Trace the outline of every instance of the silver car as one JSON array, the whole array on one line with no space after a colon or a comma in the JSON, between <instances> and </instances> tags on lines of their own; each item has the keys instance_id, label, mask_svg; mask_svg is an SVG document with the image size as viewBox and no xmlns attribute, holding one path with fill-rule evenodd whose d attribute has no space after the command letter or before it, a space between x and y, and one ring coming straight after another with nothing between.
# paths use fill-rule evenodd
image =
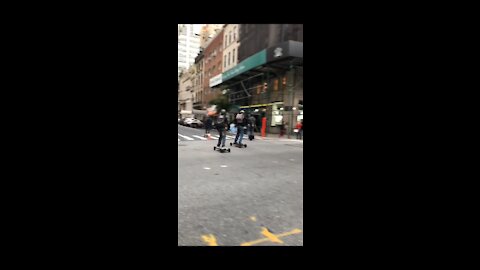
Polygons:
<instances>
[{"instance_id":1,"label":"silver car","mask_svg":"<svg viewBox=\"0 0 480 270\"><path fill-rule=\"evenodd\" d=\"M192 128L203 127L203 125L202 121L199 120L194 118L185 118L183 122L185 126L192 127Z\"/></svg>"}]
</instances>

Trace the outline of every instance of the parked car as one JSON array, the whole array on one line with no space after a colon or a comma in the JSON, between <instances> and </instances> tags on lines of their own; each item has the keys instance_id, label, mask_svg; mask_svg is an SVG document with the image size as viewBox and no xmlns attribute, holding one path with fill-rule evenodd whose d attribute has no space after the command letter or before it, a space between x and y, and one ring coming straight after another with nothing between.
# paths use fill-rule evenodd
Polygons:
<instances>
[{"instance_id":1,"label":"parked car","mask_svg":"<svg viewBox=\"0 0 480 270\"><path fill-rule=\"evenodd\" d=\"M192 127L192 128L203 127L203 125L202 121L199 120L194 118L185 118L184 121L183 120L185 126Z\"/></svg>"}]
</instances>

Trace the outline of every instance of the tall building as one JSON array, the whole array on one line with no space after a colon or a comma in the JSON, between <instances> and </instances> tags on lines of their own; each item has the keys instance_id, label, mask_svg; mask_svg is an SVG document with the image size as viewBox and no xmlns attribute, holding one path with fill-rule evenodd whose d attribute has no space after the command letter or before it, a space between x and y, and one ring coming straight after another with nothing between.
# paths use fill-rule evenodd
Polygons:
<instances>
[{"instance_id":1,"label":"tall building","mask_svg":"<svg viewBox=\"0 0 480 270\"><path fill-rule=\"evenodd\" d=\"M180 78L180 74L182 70L187 70L194 62L195 58L198 54L200 49L200 38L199 33L202 25L188 24L178 24L178 79Z\"/></svg>"},{"instance_id":2,"label":"tall building","mask_svg":"<svg viewBox=\"0 0 480 270\"><path fill-rule=\"evenodd\" d=\"M182 118L189 117L193 117L193 98L196 68L193 64L189 69L182 71L181 75L179 79L178 103L179 107L179 114Z\"/></svg>"},{"instance_id":3,"label":"tall building","mask_svg":"<svg viewBox=\"0 0 480 270\"><path fill-rule=\"evenodd\" d=\"M224 30L224 34L223 43L224 47L223 52L223 62L222 73L232 68L237 65L238 60L239 34L239 24L226 24Z\"/></svg>"},{"instance_id":4,"label":"tall building","mask_svg":"<svg viewBox=\"0 0 480 270\"><path fill-rule=\"evenodd\" d=\"M196 109L201 110L206 108L206 104L203 103L204 97L204 63L203 59L204 59L203 51L200 51L199 55L197 56L195 60L196 72L195 76L196 76L194 88L194 101L193 105L194 109Z\"/></svg>"},{"instance_id":5,"label":"tall building","mask_svg":"<svg viewBox=\"0 0 480 270\"><path fill-rule=\"evenodd\" d=\"M200 49L204 49L212 39L214 37L218 34L217 33L221 31L224 25L222 24L204 24L201 28L199 36L200 36Z\"/></svg>"},{"instance_id":6,"label":"tall building","mask_svg":"<svg viewBox=\"0 0 480 270\"><path fill-rule=\"evenodd\" d=\"M222 94L227 95L233 111L244 109L247 113L251 113L257 120L257 127L262 126L262 120L265 116L267 122L266 129L267 133L279 133L282 126L288 126L288 134L291 134L296 123L303 120L303 24L240 24L238 30L238 41L236 65L225 69L220 77L213 80L210 86L220 90ZM227 53L225 68L230 65L228 61L230 48L227 44L223 54ZM228 41L224 39L224 43L230 43L230 35L227 31L223 38L228 37ZM232 46L230 57L230 62L233 51Z\"/></svg>"},{"instance_id":7,"label":"tall building","mask_svg":"<svg viewBox=\"0 0 480 270\"><path fill-rule=\"evenodd\" d=\"M221 30L207 43L205 48L203 52L204 57L203 61L204 65L203 72L204 70L203 89L204 91L203 96L204 96L203 103L206 107L210 101L218 96L219 92L216 86L221 82L222 75L223 47L223 31Z\"/></svg>"},{"instance_id":8,"label":"tall building","mask_svg":"<svg viewBox=\"0 0 480 270\"><path fill-rule=\"evenodd\" d=\"M240 62L253 55L263 49L274 46L288 40L303 42L303 24L241 24L239 28L239 41L241 45L238 50L238 61Z\"/></svg>"}]
</instances>

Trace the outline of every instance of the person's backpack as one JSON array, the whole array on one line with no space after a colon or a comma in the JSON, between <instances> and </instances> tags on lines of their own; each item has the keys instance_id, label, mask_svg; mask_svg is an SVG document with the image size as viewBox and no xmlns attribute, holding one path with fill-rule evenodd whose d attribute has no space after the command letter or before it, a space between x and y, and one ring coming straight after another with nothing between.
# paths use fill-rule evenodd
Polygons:
<instances>
[{"instance_id":1,"label":"person's backpack","mask_svg":"<svg viewBox=\"0 0 480 270\"><path fill-rule=\"evenodd\" d=\"M217 118L216 124L218 125L216 126L223 126L225 122L225 116L223 115L219 115Z\"/></svg>"},{"instance_id":2,"label":"person's backpack","mask_svg":"<svg viewBox=\"0 0 480 270\"><path fill-rule=\"evenodd\" d=\"M238 115L237 113L236 120L236 124L239 125L243 125L244 123L244 115L240 113Z\"/></svg>"}]
</instances>

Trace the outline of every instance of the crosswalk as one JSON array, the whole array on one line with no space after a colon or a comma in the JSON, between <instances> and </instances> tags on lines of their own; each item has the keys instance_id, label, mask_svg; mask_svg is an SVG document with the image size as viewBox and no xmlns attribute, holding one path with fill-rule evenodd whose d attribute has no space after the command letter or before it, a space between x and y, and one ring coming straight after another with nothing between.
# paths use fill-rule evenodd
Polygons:
<instances>
[{"instance_id":1,"label":"crosswalk","mask_svg":"<svg viewBox=\"0 0 480 270\"><path fill-rule=\"evenodd\" d=\"M183 135L179 133L178 134L178 142L183 141L205 141L208 139L204 137L197 135ZM227 135L226 138L226 140L232 140L236 137L235 136ZM211 139L214 140L218 140L218 135L211 135ZM244 139L248 139L248 136L244 135Z\"/></svg>"}]
</instances>

